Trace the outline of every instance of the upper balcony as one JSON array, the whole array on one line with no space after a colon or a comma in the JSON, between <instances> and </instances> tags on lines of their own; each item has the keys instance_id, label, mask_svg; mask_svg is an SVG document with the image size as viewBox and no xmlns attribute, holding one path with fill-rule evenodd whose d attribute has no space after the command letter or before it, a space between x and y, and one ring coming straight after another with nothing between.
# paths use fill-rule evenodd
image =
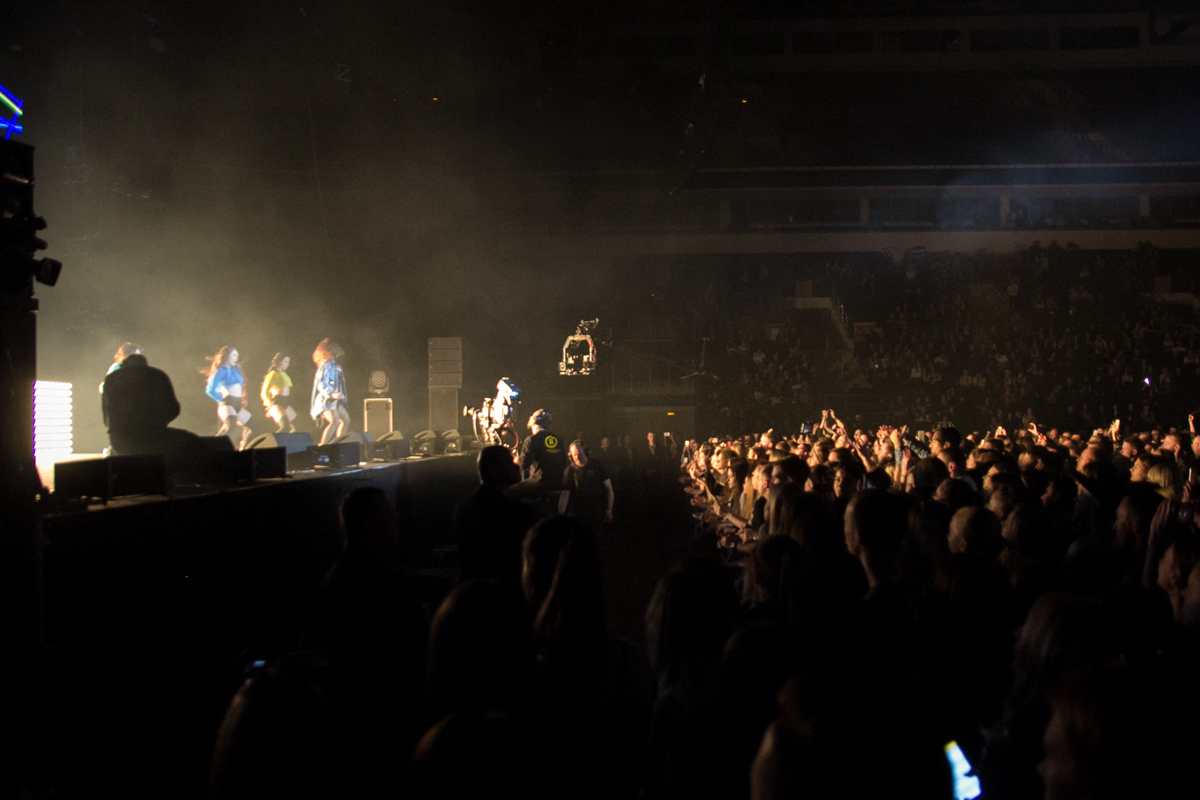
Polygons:
<instances>
[{"instance_id":1,"label":"upper balcony","mask_svg":"<svg viewBox=\"0 0 1200 800\"><path fill-rule=\"evenodd\" d=\"M580 68L596 74L614 74L634 63L649 61L665 72L689 73L718 55L733 73L858 72L917 70L1056 70L1200 63L1200 43L1184 14L1152 16L1147 12L1096 14L981 15L742 21L717 34L701 23L670 23L621 27L609 34L579 38L576 48Z\"/></svg>"}]
</instances>

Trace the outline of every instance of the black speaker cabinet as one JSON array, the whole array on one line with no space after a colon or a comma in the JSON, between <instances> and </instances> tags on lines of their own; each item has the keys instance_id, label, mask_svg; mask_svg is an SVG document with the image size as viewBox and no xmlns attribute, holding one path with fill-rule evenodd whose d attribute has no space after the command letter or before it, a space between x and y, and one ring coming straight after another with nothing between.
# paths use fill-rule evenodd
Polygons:
<instances>
[{"instance_id":1,"label":"black speaker cabinet","mask_svg":"<svg viewBox=\"0 0 1200 800\"><path fill-rule=\"evenodd\" d=\"M254 478L252 456L253 450L210 453L202 460L197 478L202 485L219 486L226 486L252 482Z\"/></svg>"},{"instance_id":2,"label":"black speaker cabinet","mask_svg":"<svg viewBox=\"0 0 1200 800\"><path fill-rule=\"evenodd\" d=\"M448 430L442 433L441 437L443 441L443 452L447 454L459 454L464 452L465 443L461 434L456 430Z\"/></svg>"},{"instance_id":3,"label":"black speaker cabinet","mask_svg":"<svg viewBox=\"0 0 1200 800\"><path fill-rule=\"evenodd\" d=\"M256 437L247 444L247 450L282 448L285 454L285 471L310 470L314 464L313 455L307 451L315 443L310 433L280 433L272 434L268 433ZM260 475L260 477L274 477L271 475Z\"/></svg>"},{"instance_id":4,"label":"black speaker cabinet","mask_svg":"<svg viewBox=\"0 0 1200 800\"><path fill-rule=\"evenodd\" d=\"M400 431L393 430L381 435L377 441L363 445L362 455L363 461L398 461L408 456L410 443Z\"/></svg>"},{"instance_id":5,"label":"black speaker cabinet","mask_svg":"<svg viewBox=\"0 0 1200 800\"><path fill-rule=\"evenodd\" d=\"M276 445L285 448L288 455L304 452L315 444L313 437L308 433L303 432L299 433L283 433L273 434Z\"/></svg>"},{"instance_id":6,"label":"black speaker cabinet","mask_svg":"<svg viewBox=\"0 0 1200 800\"><path fill-rule=\"evenodd\" d=\"M239 451L209 453L203 460L200 467L198 478L202 484L225 486L251 482L261 479L286 477L288 462L287 450L282 447L264 447L259 446Z\"/></svg>"},{"instance_id":7,"label":"black speaker cabinet","mask_svg":"<svg viewBox=\"0 0 1200 800\"><path fill-rule=\"evenodd\" d=\"M348 442L356 442L362 444L368 444L373 442L373 435L369 432L351 432L343 435L335 439L332 443L337 444Z\"/></svg>"},{"instance_id":8,"label":"black speaker cabinet","mask_svg":"<svg viewBox=\"0 0 1200 800\"><path fill-rule=\"evenodd\" d=\"M244 449L249 450L260 448L271 448L280 446L276 440L274 434L270 433L266 433L255 436L247 442Z\"/></svg>"},{"instance_id":9,"label":"black speaker cabinet","mask_svg":"<svg viewBox=\"0 0 1200 800\"><path fill-rule=\"evenodd\" d=\"M285 447L261 447L252 450L244 451L251 454L253 465L254 479L281 478L286 477L288 469L288 455Z\"/></svg>"},{"instance_id":10,"label":"black speaker cabinet","mask_svg":"<svg viewBox=\"0 0 1200 800\"><path fill-rule=\"evenodd\" d=\"M57 463L55 467L55 494L67 499L82 498L96 498L106 501L115 497L167 493L168 485L165 458L160 455L126 455Z\"/></svg>"},{"instance_id":11,"label":"black speaker cabinet","mask_svg":"<svg viewBox=\"0 0 1200 800\"><path fill-rule=\"evenodd\" d=\"M412 442L410 446L410 454L417 456L429 456L442 454L444 445L442 438L436 431L429 429L415 434L412 438Z\"/></svg>"},{"instance_id":12,"label":"black speaker cabinet","mask_svg":"<svg viewBox=\"0 0 1200 800\"><path fill-rule=\"evenodd\" d=\"M309 448L308 452L314 455L314 467L340 468L357 467L361 459L361 444L355 440L321 446L316 446Z\"/></svg>"}]
</instances>

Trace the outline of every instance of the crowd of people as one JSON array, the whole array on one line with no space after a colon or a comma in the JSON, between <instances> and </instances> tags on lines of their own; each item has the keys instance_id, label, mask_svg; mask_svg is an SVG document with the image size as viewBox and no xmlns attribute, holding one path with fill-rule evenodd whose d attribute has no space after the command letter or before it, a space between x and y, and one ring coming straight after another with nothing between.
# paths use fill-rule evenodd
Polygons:
<instances>
[{"instance_id":1,"label":"crowd of people","mask_svg":"<svg viewBox=\"0 0 1200 800\"><path fill-rule=\"evenodd\" d=\"M855 347L861 370L871 388L889 394L888 416L930 425L943 420L966 420L973 426L1025 426L1034 421L1063 425L1074 430L1117 417L1149 427L1149 408L1184 414L1197 382L1200 353L1190 309L1177 310L1139 295L1138 275L1152 274L1157 252L1152 247L1109 256L1053 246L1032 248L1002 270L970 275L971 264L940 260L908 271L887 290L898 302Z\"/></svg>"},{"instance_id":2,"label":"crowd of people","mask_svg":"<svg viewBox=\"0 0 1200 800\"><path fill-rule=\"evenodd\" d=\"M861 425L901 419L928 426L947 421L974 427L1024 427L1032 421L1078 429L1095 427L1115 417L1149 427L1151 409L1177 416L1192 412L1191 398L1199 383L1200 347L1192 307L1164 303L1155 293L1167 283L1177 292L1191 290L1190 272L1146 241L1130 251L1087 251L1053 242L1011 254L907 253L904 257L824 261L795 267L817 295L845 299L843 325L853 341L852 358L839 358L840 339L785 310L768 306L718 310L700 329L712 342L696 391L711 419L723 419L736 429L751 429L782 421L798 429L814 406L853 397ZM759 292L772 292L769 279L759 278Z\"/></svg>"},{"instance_id":3,"label":"crowd of people","mask_svg":"<svg viewBox=\"0 0 1200 800\"><path fill-rule=\"evenodd\" d=\"M1187 723L1200 701L1191 676L1200 665L1200 534L1194 509L1200 448L1191 402L1200 380L1200 348L1189 312L1138 298L1141 276L1160 256L1149 245L1129 254L1090 254L1053 245L999 261L987 270L956 255L908 261L895 270L856 273L861 296L890 300L856 339L852 364L816 355L796 323L729 317L715 340L699 393L727 429L766 429L759 434L681 441L669 434L567 441L553 434L550 413L534 411L519 453L491 445L478 453L479 489L454 509L459 578L449 594L423 606L405 575L400 516L384 492L359 488L341 506L346 549L324 580L310 637L296 655L252 666L217 734L210 778L211 796L458 797L504 789L538 797L739 797L848 796L1112 798L1185 792L1187 755L1199 744ZM107 376L101 397L115 449L183 451L195 438L167 427L180 410L169 379L132 351ZM673 513L690 533L649 597L642 638L615 634L606 602L606 536L656 537ZM235 349L225 348L206 374L224 426L245 425L246 388ZM321 343L313 413L335 428L340 405L336 345ZM836 381L855 382L879 400L869 412L810 411ZM263 384L263 402L277 426L289 425L287 360L280 354ZM836 267L825 274L834 284L850 277Z\"/></svg>"},{"instance_id":4,"label":"crowd of people","mask_svg":"<svg viewBox=\"0 0 1200 800\"><path fill-rule=\"evenodd\" d=\"M378 489L357 489L342 504L346 549L323 583L317 641L324 667L285 660L256 670L238 692L220 729L212 770L212 796L295 795L453 797L515 791L531 797L977 797L1118 798L1187 792L1200 647L1200 539L1192 505L1200 443L1191 426L1126 428L1120 420L1080 433L1030 426L966 434L952 427L855 429L828 408L810 430L677 442L606 440L592 452L580 440L564 447L540 409L528 422L534 433L518 458L501 445L478 454L479 489L454 512L462 579L427 619L407 585L397 557L401 532L395 508ZM614 517L632 536L655 537L645 520L674 497L691 503L688 547L658 581L646 610L644 642L614 636L607 619L603 554Z\"/></svg>"},{"instance_id":5,"label":"crowd of people","mask_svg":"<svg viewBox=\"0 0 1200 800\"><path fill-rule=\"evenodd\" d=\"M1182 764L1196 737L1171 721L1198 709L1194 675L1200 650L1200 540L1191 503L1200 442L1194 431L1158 427L1133 434L1119 423L1084 434L1030 427L968 434L948 426L910 436L907 429L851 430L828 409L812 434L756 436L688 444L685 469L700 532L723 549L739 584L745 631L764 619L778 638L757 674L770 675L784 652L800 654L763 698L774 715L747 766L752 797L845 794L872 796L903 789L914 796L951 796L935 766L939 753L959 765L954 792L971 787L989 797L1122 797L1183 791L1188 778Z\"/></svg>"}]
</instances>

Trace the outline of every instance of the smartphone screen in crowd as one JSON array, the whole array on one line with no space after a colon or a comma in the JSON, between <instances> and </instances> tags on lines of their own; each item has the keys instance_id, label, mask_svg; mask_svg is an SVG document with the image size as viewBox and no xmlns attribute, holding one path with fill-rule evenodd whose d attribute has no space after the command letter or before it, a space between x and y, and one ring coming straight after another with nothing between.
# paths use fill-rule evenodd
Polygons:
<instances>
[{"instance_id":1,"label":"smartphone screen in crowd","mask_svg":"<svg viewBox=\"0 0 1200 800\"><path fill-rule=\"evenodd\" d=\"M950 741L945 745L944 750L951 772L955 800L974 800L982 795L980 779L970 774L974 769L956 741Z\"/></svg>"}]
</instances>

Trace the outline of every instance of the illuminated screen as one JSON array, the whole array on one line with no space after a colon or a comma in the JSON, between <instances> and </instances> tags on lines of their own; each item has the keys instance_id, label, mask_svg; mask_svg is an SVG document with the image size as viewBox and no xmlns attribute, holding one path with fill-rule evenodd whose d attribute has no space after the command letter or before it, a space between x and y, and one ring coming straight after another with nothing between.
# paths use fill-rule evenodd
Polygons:
<instances>
[{"instance_id":1,"label":"illuminated screen","mask_svg":"<svg viewBox=\"0 0 1200 800\"><path fill-rule=\"evenodd\" d=\"M953 789L955 800L974 800L982 795L981 786L979 778L971 775L973 768L956 741L951 741L945 745L944 750L951 769L953 781Z\"/></svg>"}]
</instances>

